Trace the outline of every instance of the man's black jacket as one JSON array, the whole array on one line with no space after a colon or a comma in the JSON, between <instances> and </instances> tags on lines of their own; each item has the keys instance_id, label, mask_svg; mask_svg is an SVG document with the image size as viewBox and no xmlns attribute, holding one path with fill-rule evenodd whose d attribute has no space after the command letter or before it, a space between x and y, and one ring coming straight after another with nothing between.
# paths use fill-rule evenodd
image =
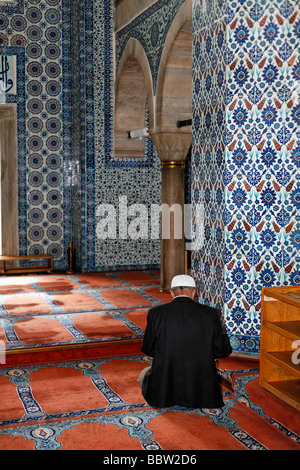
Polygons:
<instances>
[{"instance_id":1,"label":"man's black jacket","mask_svg":"<svg viewBox=\"0 0 300 470\"><path fill-rule=\"evenodd\" d=\"M152 369L145 376L142 386L142 392L145 399L152 407L168 407L176 405L192 408L218 408L224 406L219 384L219 380L215 364L215 359L228 356L232 351L228 337L224 331L217 310L211 307L197 303L188 297L178 296L170 303L150 309L148 313L147 324L142 347L143 354L153 357Z\"/></svg>"}]
</instances>

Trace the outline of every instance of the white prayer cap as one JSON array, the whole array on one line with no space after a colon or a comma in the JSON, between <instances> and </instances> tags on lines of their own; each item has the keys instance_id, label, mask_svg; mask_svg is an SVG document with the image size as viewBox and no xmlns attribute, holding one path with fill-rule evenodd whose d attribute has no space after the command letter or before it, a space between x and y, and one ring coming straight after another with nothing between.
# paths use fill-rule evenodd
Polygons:
<instances>
[{"instance_id":1,"label":"white prayer cap","mask_svg":"<svg viewBox=\"0 0 300 470\"><path fill-rule=\"evenodd\" d=\"M171 289L173 289L177 287L185 287L196 288L196 285L194 280L191 276L185 275L177 275L172 279L171 284Z\"/></svg>"}]
</instances>

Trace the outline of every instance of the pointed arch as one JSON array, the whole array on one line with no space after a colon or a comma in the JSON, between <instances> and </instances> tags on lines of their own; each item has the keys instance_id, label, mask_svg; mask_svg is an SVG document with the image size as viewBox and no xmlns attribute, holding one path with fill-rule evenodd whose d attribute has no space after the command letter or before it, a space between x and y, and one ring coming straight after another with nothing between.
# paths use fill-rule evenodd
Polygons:
<instances>
[{"instance_id":1,"label":"pointed arch","mask_svg":"<svg viewBox=\"0 0 300 470\"><path fill-rule=\"evenodd\" d=\"M151 72L146 54L140 42L133 38L130 38L121 57L116 73L115 88L115 157L144 157L144 141L137 139L128 139L128 133L129 131L145 127L146 106L148 105L149 127L153 125L153 113L154 104Z\"/></svg>"},{"instance_id":2,"label":"pointed arch","mask_svg":"<svg viewBox=\"0 0 300 470\"><path fill-rule=\"evenodd\" d=\"M192 115L192 0L186 0L178 11L171 25L165 41L164 47L161 58L158 76L156 98L155 121L156 125L152 132L179 132L176 124L178 120L182 120L191 119ZM180 129L180 133L186 132L191 133L191 127Z\"/></svg>"}]
</instances>

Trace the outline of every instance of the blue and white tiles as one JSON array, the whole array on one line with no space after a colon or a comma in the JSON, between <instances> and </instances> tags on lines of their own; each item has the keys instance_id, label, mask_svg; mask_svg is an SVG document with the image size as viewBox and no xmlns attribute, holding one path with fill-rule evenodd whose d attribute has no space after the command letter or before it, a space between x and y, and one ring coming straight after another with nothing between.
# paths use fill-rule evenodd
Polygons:
<instances>
[{"instance_id":1,"label":"blue and white tiles","mask_svg":"<svg viewBox=\"0 0 300 470\"><path fill-rule=\"evenodd\" d=\"M19 204L19 254L53 254L56 268L64 268L67 264L66 246L71 238L70 200L67 189L68 175L66 171L70 157L70 75L69 30L64 25L69 23L69 0L50 0L33 2L21 0L0 5L0 54L17 56L17 94L7 94L6 103L16 103L18 112L18 182Z\"/></svg>"},{"instance_id":2,"label":"blue and white tiles","mask_svg":"<svg viewBox=\"0 0 300 470\"><path fill-rule=\"evenodd\" d=\"M192 172L196 189L193 195L195 203L199 197L206 207L205 243L201 251L193 254L193 266L201 287L204 300L222 306L226 324L235 350L254 353L259 351L261 287L265 286L284 285L300 285L300 246L299 242L300 214L299 196L300 186L299 133L299 9L296 1L223 1L202 2L195 0L194 5L194 61L195 73L193 102L194 110L194 152L192 162Z\"/></svg>"}]
</instances>

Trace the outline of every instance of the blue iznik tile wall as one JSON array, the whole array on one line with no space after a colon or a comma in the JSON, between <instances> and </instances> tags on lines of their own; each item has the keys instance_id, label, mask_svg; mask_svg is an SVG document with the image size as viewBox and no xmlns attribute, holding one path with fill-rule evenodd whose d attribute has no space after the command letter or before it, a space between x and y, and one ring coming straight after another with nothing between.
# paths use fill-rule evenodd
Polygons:
<instances>
[{"instance_id":1,"label":"blue iznik tile wall","mask_svg":"<svg viewBox=\"0 0 300 470\"><path fill-rule=\"evenodd\" d=\"M234 350L245 353L259 353L261 290L262 286L300 285L300 207L299 82L300 78L299 45L299 3L295 0L213 0L207 1L193 0L193 53L194 77L193 107L194 117L192 170L194 190L192 194L194 204L202 202L205 209L205 230L203 247L193 254L193 271L201 288L202 300L222 307L226 324Z\"/></svg>"},{"instance_id":2,"label":"blue iznik tile wall","mask_svg":"<svg viewBox=\"0 0 300 470\"><path fill-rule=\"evenodd\" d=\"M120 237L120 231L124 232L124 227L120 227L118 218L117 223L116 239L100 239L97 233L97 224L100 219L97 215L97 209L100 205L109 204L115 208L117 217L119 214L120 198L126 198L126 204L129 209L133 204L142 205L148 208L149 218L151 204L160 204L160 163L150 139L146 139L145 148L145 157L140 159L129 158L123 159L114 159L114 141L113 137L114 121L114 113L113 34L114 22L112 2L98 2L86 1L86 19L94 19L94 30L89 32L86 26L86 41L90 49L90 55L85 55L86 70L93 63L93 70L89 73L88 78L93 84L93 101L86 93L86 124L89 130L85 134L85 138L91 136L86 143L86 193L88 197L86 205L87 210L85 227L86 231L86 248L84 268L90 270L94 268L98 270L118 269L157 268L160 264L160 240L152 240L150 236L146 237ZM95 211L92 217L90 213L93 209L90 200L94 200ZM94 147L94 161L89 157ZM128 226L132 218L128 217L127 222ZM98 47L104 43L104 47Z\"/></svg>"},{"instance_id":3,"label":"blue iznik tile wall","mask_svg":"<svg viewBox=\"0 0 300 470\"><path fill-rule=\"evenodd\" d=\"M4 101L8 103L17 103L18 115L18 137L19 253L49 253L54 256L54 269L65 270L69 265L67 251L71 240L76 248L76 266L84 271L154 267L158 267L160 262L160 240L102 240L97 237L97 209L102 203L111 204L118 208L119 196L126 196L129 207L132 203L148 204L160 202L160 163L151 143L147 141L145 148L145 158L138 161L129 158L124 162L113 159L114 88L113 51L114 11L113 1L67 0L16 0L8 3L0 2L0 54L16 56L17 72L17 94L7 93Z\"/></svg>"},{"instance_id":4,"label":"blue iznik tile wall","mask_svg":"<svg viewBox=\"0 0 300 470\"><path fill-rule=\"evenodd\" d=\"M19 254L39 254L48 253L53 255L56 269L67 267L67 257L66 248L71 238L70 185L70 73L69 0L58 0L34 1L17 0L6 4L1 1L0 8L0 55L16 56L17 89L15 94L7 93L3 101L7 103L16 103L18 120L17 128L18 140Z\"/></svg>"}]
</instances>

